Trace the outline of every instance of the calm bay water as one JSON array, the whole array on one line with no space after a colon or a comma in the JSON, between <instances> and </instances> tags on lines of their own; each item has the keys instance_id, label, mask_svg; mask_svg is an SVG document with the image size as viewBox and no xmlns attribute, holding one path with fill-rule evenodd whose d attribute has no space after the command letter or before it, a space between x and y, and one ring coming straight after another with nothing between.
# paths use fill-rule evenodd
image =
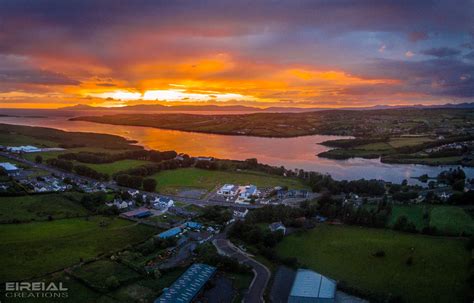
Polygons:
<instances>
[{"instance_id":1,"label":"calm bay water","mask_svg":"<svg viewBox=\"0 0 474 303\"><path fill-rule=\"evenodd\" d=\"M317 144L324 141L343 137L317 135L292 138L267 138L239 136L216 135L157 129L144 127L118 126L79 121L67 121L70 117L75 116L100 114L96 112L47 111L1 110L0 114L19 115L23 117L0 117L0 123L48 127L70 131L77 131L113 134L135 140L141 145L147 148L161 150L174 150L196 156L211 156L219 158L243 160L249 158L256 158L262 163L293 169L297 168L331 174L334 178L340 180L344 179L351 180L364 178L369 179L381 179L394 182L400 182L404 179L408 179L413 184L418 182L410 177L426 174L434 177L440 172L449 168L451 166L402 165L381 163L379 159L365 159L333 160L316 157L318 153L326 151L327 147ZM464 168L469 178L474 178L474 168ZM42 117L25 117L34 115Z\"/></svg>"}]
</instances>

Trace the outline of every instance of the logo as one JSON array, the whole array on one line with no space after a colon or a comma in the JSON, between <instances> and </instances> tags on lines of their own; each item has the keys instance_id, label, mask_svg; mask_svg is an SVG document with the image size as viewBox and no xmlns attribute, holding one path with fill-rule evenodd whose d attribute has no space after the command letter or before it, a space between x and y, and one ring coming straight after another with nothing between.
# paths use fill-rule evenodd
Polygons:
<instances>
[{"instance_id":1,"label":"logo","mask_svg":"<svg viewBox=\"0 0 474 303\"><path fill-rule=\"evenodd\" d=\"M5 297L8 298L68 298L68 288L64 286L63 282L5 282Z\"/></svg>"}]
</instances>

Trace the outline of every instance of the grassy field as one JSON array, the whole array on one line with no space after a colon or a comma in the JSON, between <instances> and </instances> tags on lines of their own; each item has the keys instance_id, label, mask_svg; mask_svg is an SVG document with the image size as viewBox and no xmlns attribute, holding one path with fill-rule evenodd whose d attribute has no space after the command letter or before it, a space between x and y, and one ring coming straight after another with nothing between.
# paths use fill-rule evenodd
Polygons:
<instances>
[{"instance_id":1,"label":"grassy field","mask_svg":"<svg viewBox=\"0 0 474 303\"><path fill-rule=\"evenodd\" d=\"M418 231L420 231L425 227L430 226L436 228L438 232L447 235L452 235L456 236L463 232L470 235L474 234L474 219L462 208L454 206L424 205L413 205L407 206L401 205L397 205L392 208L392 213L387 224L388 227L392 227L399 217L403 216L407 217L408 221L414 223ZM428 218L423 216L428 213Z\"/></svg>"},{"instance_id":2,"label":"grassy field","mask_svg":"<svg viewBox=\"0 0 474 303\"><path fill-rule=\"evenodd\" d=\"M11 146L33 145L39 147L57 147L58 144L54 142L40 139L28 136L17 134L10 134L0 133L0 145Z\"/></svg>"},{"instance_id":3,"label":"grassy field","mask_svg":"<svg viewBox=\"0 0 474 303\"><path fill-rule=\"evenodd\" d=\"M194 168L183 168L185 169L167 170L158 173L152 176L157 182L157 191L163 193L176 194L180 189L191 188L195 188L211 190L217 186L223 184L228 183L244 185L253 184L261 187L286 186L297 189L307 188L299 181L294 179L257 172L243 171L239 172L221 171L213 171Z\"/></svg>"},{"instance_id":4,"label":"grassy field","mask_svg":"<svg viewBox=\"0 0 474 303\"><path fill-rule=\"evenodd\" d=\"M389 145L394 148L398 148L408 146L414 146L433 141L434 140L428 137L400 137L398 138L391 138L389 142Z\"/></svg>"},{"instance_id":5,"label":"grassy field","mask_svg":"<svg viewBox=\"0 0 474 303\"><path fill-rule=\"evenodd\" d=\"M3 269L0 273L0 281L13 280L13 281L25 279L41 275L64 268L79 262L81 258L87 259L103 253L122 248L132 243L144 240L155 233L154 229L117 218L109 218L97 216L87 220L82 218L57 220L49 222L37 222L33 223L0 225L0 265ZM101 226L101 222L105 222L105 226Z\"/></svg>"},{"instance_id":6,"label":"grassy field","mask_svg":"<svg viewBox=\"0 0 474 303\"><path fill-rule=\"evenodd\" d=\"M101 173L105 173L111 175L120 171L125 170L136 167L146 164L151 162L140 160L122 160L111 163L101 164L93 164L76 162L75 164L80 165L85 165Z\"/></svg>"},{"instance_id":7,"label":"grassy field","mask_svg":"<svg viewBox=\"0 0 474 303\"><path fill-rule=\"evenodd\" d=\"M465 302L468 289L467 281L468 271L471 260L470 253L464 247L464 241L453 239L439 238L399 233L391 231L354 227L321 225L305 233L297 234L286 237L277 247L279 255L289 257L297 257L302 264L334 279L345 282L350 286L368 293L400 295L407 302ZM377 258L372 255L379 250L384 250L387 256ZM406 265L406 261L410 256L414 259L411 266Z\"/></svg>"},{"instance_id":8,"label":"grassy field","mask_svg":"<svg viewBox=\"0 0 474 303\"><path fill-rule=\"evenodd\" d=\"M78 193L65 193L63 194L58 194L36 195L13 197L2 197L0 200L0 223L7 223L16 220L22 222L35 220L36 221L47 220L49 215L56 219L85 216L90 213L78 203L82 195Z\"/></svg>"},{"instance_id":9,"label":"grassy field","mask_svg":"<svg viewBox=\"0 0 474 303\"><path fill-rule=\"evenodd\" d=\"M474 234L474 221L471 216L467 213L461 208L457 207L445 206L439 206L432 209L430 216L430 225L435 227L439 230L451 235L458 235L463 232L469 234Z\"/></svg>"},{"instance_id":10,"label":"grassy field","mask_svg":"<svg viewBox=\"0 0 474 303\"><path fill-rule=\"evenodd\" d=\"M423 217L426 212L430 212L431 208L430 206L420 205L403 206L397 205L392 208L392 213L388 223L389 228L393 226L399 217L403 216L407 217L408 221L414 223L417 229L417 230L421 230L425 227L429 225L429 219L424 219Z\"/></svg>"},{"instance_id":11,"label":"grassy field","mask_svg":"<svg viewBox=\"0 0 474 303\"><path fill-rule=\"evenodd\" d=\"M73 271L74 276L78 277L84 281L90 286L96 289L101 290L107 290L106 279L112 276L116 277L120 284L123 284L131 280L137 279L141 277L141 275L126 266L119 263L107 260L100 260L85 265L78 268Z\"/></svg>"}]
</instances>

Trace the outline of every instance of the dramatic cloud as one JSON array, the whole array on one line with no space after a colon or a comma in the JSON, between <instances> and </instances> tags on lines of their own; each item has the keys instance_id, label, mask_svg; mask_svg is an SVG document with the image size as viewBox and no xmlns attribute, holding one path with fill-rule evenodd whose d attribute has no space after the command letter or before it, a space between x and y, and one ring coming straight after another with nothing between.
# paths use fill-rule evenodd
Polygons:
<instances>
[{"instance_id":1,"label":"dramatic cloud","mask_svg":"<svg viewBox=\"0 0 474 303\"><path fill-rule=\"evenodd\" d=\"M436 57L440 58L453 56L458 55L462 52L460 50L447 47L441 47L439 48L433 48L421 51L422 54Z\"/></svg>"},{"instance_id":2,"label":"dramatic cloud","mask_svg":"<svg viewBox=\"0 0 474 303\"><path fill-rule=\"evenodd\" d=\"M68 103L113 104L114 100L141 102L136 98L164 102L229 102L253 104L286 104L306 106L320 105L329 106L364 105L376 103L445 102L463 102L472 97L472 53L474 22L474 1L462 0L453 5L451 1L372 1L264 0L260 1L208 0L137 0L131 1L97 0L2 0L0 7L0 92L9 92L1 98L8 106L47 99L54 103Z\"/></svg>"}]
</instances>

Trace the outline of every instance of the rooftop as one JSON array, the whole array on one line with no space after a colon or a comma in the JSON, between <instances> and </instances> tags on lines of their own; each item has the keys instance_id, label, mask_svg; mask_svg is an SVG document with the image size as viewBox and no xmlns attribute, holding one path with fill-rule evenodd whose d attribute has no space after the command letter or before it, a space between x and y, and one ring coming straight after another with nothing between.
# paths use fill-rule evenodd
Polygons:
<instances>
[{"instance_id":1,"label":"rooftop","mask_svg":"<svg viewBox=\"0 0 474 303\"><path fill-rule=\"evenodd\" d=\"M19 169L15 166L15 165L8 162L3 162L5 163L0 163L0 167L2 167L7 171L14 171Z\"/></svg>"},{"instance_id":2,"label":"rooftop","mask_svg":"<svg viewBox=\"0 0 474 303\"><path fill-rule=\"evenodd\" d=\"M159 234L158 237L161 238L165 239L168 238L175 236L182 232L182 229L178 227L176 227L167 230Z\"/></svg>"},{"instance_id":3,"label":"rooftop","mask_svg":"<svg viewBox=\"0 0 474 303\"><path fill-rule=\"evenodd\" d=\"M216 270L216 268L205 264L195 263L188 268L170 287L164 290L162 295L153 302L156 303L168 303L172 302L187 303L192 301L206 283L212 276Z\"/></svg>"},{"instance_id":4,"label":"rooftop","mask_svg":"<svg viewBox=\"0 0 474 303\"><path fill-rule=\"evenodd\" d=\"M310 270L304 269L298 269L292 288L290 293L289 302L292 302L292 297L324 298L334 298L336 290L336 282L316 272Z\"/></svg>"}]
</instances>

